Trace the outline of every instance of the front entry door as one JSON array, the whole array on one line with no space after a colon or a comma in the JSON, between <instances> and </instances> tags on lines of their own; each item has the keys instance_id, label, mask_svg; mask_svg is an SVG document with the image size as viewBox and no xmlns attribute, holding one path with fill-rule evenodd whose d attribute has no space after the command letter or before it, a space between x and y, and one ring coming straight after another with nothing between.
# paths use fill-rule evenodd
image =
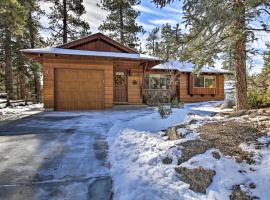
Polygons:
<instances>
[{"instance_id":1,"label":"front entry door","mask_svg":"<svg viewBox=\"0 0 270 200\"><path fill-rule=\"evenodd\" d=\"M127 71L125 70L115 70L114 73L114 102L117 103L126 103L127 101Z\"/></svg>"}]
</instances>

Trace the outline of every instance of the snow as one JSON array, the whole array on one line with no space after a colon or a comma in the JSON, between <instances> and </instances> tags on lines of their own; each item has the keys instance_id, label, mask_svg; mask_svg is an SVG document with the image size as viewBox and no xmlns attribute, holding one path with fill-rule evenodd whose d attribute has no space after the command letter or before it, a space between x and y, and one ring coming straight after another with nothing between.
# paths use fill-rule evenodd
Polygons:
<instances>
[{"instance_id":1,"label":"snow","mask_svg":"<svg viewBox=\"0 0 270 200\"><path fill-rule=\"evenodd\" d=\"M262 137L258 141L265 145L262 149L255 149L252 145L242 144L240 146L243 150L255 152L257 161L253 166L245 163L238 163L231 157L225 156L220 153L220 159L214 159L212 155L212 151L219 151L216 149L210 149L203 154L197 155L180 165L189 168L195 168L201 166L207 169L213 169L216 173L212 183L208 188L206 194L197 193L190 190L188 184L183 182L174 170L177 165L177 159L181 154L181 143L190 140L198 139L199 135L195 129L202 124L212 120L219 120L221 116L212 116L212 112L225 112L219 106L223 101L212 101L208 102L185 104L183 108L172 110L172 114L167 119L161 119L156 109L151 108L138 110L126 111L119 111L109 110L97 112L46 112L41 115L54 118L66 116L76 118L68 118L60 122L54 121L37 121L33 120L28 124L24 122L24 126L33 127L49 127L54 130L63 129L75 129L82 137L78 138L75 134L67 139L67 146L70 151L64 156L63 163L63 167L59 173L59 179L69 173L77 175L84 173L90 176L110 173L113 180L113 187L114 199L121 200L146 200L150 199L155 200L184 200L229 199L233 185L246 183L240 187L253 196L257 196L264 200L269 200L270 168L270 147L266 145L270 141L270 135ZM109 155L108 162L111 167L109 172L103 168L99 170L96 164L93 162L90 168L85 166L93 156L91 150L83 151L80 147L80 145L87 147L92 145L93 137L89 136L89 132L93 133L97 132L107 137L109 148ZM188 125L187 129L182 128L178 130L186 134L186 138L173 141L169 141L160 131L177 124L188 122L194 118L198 121L196 124ZM29 109L42 107L38 104L27 107L6 108L0 110L3 113L17 113L24 114ZM48 143L48 150L40 157L45 157L58 149L58 140L54 142ZM36 147L38 141L29 138L33 136L25 136L27 140L27 151L32 152ZM162 163L162 159L168 156L173 159L172 164L166 165ZM251 183L256 183L256 188L251 190L248 186ZM75 168L71 160L81 164ZM56 139L61 139L63 135L59 134ZM75 151L71 151L75 147L79 147ZM34 158L35 162L39 162L39 160ZM67 186L65 192L69 191ZM243 170L243 174L238 172Z\"/></svg>"},{"instance_id":2,"label":"snow","mask_svg":"<svg viewBox=\"0 0 270 200\"><path fill-rule=\"evenodd\" d=\"M211 117L212 112L222 112L222 109L215 107L223 102L217 102L213 101L209 102L187 104L181 109L173 109L172 115L165 119L161 119L156 112L135 118L123 124L116 124L114 128L110 130L110 137L108 138L110 151L109 159L112 166L111 173L114 183L113 188L114 194L114 198L118 200L142 200L146 199L159 200L168 199L172 200L181 199L185 200L224 199L229 199L233 186L239 184L246 183L241 186L248 194L259 197L263 200L267 200L269 195L270 171L270 151L269 147L265 147L262 151L257 150L258 156L255 157L259 159L257 165L251 165L244 163L237 163L234 158L222 155L220 159L215 159L212 155L213 150L220 152L216 149L210 149L203 154L197 155L180 165L190 168L195 168L201 166L207 169L213 169L216 173L212 183L208 188L206 194L196 193L190 190L188 184L181 181L181 177L175 173L175 168L177 165L177 157L181 156L181 143L187 140L192 140L196 139L200 136L193 130L206 121L219 119L219 117ZM188 129L192 129L192 133L187 133L187 138L174 141L168 141L166 137L159 131L174 125L189 121L194 118L199 122L193 125L189 125ZM162 159L167 156L172 157L173 161L170 165L162 164ZM248 186L251 183L256 183L256 188L251 190ZM247 152L251 147L254 152L253 147L245 146ZM260 141L268 141L268 138L261 138ZM238 173L243 170L246 173ZM253 167L256 171L249 169Z\"/></svg>"},{"instance_id":3,"label":"snow","mask_svg":"<svg viewBox=\"0 0 270 200\"><path fill-rule=\"evenodd\" d=\"M0 121L7 120L17 119L23 117L30 115L36 114L42 111L43 111L43 104L29 104L31 105L23 106L5 107L0 107Z\"/></svg>"},{"instance_id":4,"label":"snow","mask_svg":"<svg viewBox=\"0 0 270 200\"><path fill-rule=\"evenodd\" d=\"M101 57L124 58L138 59L149 60L153 60L157 61L161 59L154 57L148 55L136 53L124 53L112 52L98 51L80 50L68 49L52 47L45 47L47 48L28 49L24 49L20 51L24 53L44 54L54 54L73 55L93 56Z\"/></svg>"},{"instance_id":5,"label":"snow","mask_svg":"<svg viewBox=\"0 0 270 200\"><path fill-rule=\"evenodd\" d=\"M195 68L195 65L192 63L183 62L171 60L171 61L166 62L158 65L152 68L152 69L159 70L177 70L181 72L193 72ZM218 73L227 74L231 74L231 72L227 70L219 69L213 67L209 67L205 66L201 68L200 72L205 73Z\"/></svg>"},{"instance_id":6,"label":"snow","mask_svg":"<svg viewBox=\"0 0 270 200\"><path fill-rule=\"evenodd\" d=\"M214 113L223 112L231 112L234 110L232 109L223 109L222 107L222 103L223 105L224 101L211 101L207 102L197 103L196 106L192 107L191 110L198 111L205 111Z\"/></svg>"}]
</instances>

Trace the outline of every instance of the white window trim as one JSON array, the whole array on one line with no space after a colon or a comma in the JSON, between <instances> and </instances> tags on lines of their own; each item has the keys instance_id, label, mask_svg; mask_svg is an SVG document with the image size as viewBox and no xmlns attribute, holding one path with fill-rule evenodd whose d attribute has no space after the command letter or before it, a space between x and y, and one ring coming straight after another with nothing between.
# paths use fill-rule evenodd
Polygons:
<instances>
[{"instance_id":1,"label":"white window trim","mask_svg":"<svg viewBox=\"0 0 270 200\"><path fill-rule=\"evenodd\" d=\"M215 87L213 87L213 89L216 88L216 76L206 75L202 75L202 76L204 80L204 86L202 87L198 87L194 85L195 83L194 79L197 77L193 76L193 88L211 88L209 87L205 87L205 77L211 77L215 79Z\"/></svg>"}]
</instances>

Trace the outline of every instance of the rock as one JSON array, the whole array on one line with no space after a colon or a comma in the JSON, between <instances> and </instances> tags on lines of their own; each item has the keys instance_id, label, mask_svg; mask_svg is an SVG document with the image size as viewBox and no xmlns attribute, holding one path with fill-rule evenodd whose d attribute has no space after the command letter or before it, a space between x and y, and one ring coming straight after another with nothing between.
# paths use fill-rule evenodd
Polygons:
<instances>
[{"instance_id":1,"label":"rock","mask_svg":"<svg viewBox=\"0 0 270 200\"><path fill-rule=\"evenodd\" d=\"M230 117L239 117L244 115L247 114L247 110L243 110L241 111L233 112L233 113L228 116Z\"/></svg>"},{"instance_id":2,"label":"rock","mask_svg":"<svg viewBox=\"0 0 270 200\"><path fill-rule=\"evenodd\" d=\"M249 196L241 190L241 189L240 185L237 185L233 187L233 191L231 195L230 196L230 200L252 200L255 199Z\"/></svg>"},{"instance_id":3,"label":"rock","mask_svg":"<svg viewBox=\"0 0 270 200\"><path fill-rule=\"evenodd\" d=\"M208 187L212 182L212 180L215 174L215 171L211 170L207 170L201 167L193 169L189 169L184 167L177 167L175 169L177 173L181 174L181 177L180 177L182 181L187 183L190 184L190 189L194 191L195 192L206 193L206 190Z\"/></svg>"},{"instance_id":4,"label":"rock","mask_svg":"<svg viewBox=\"0 0 270 200\"><path fill-rule=\"evenodd\" d=\"M176 130L180 128L186 128L187 124L179 124L175 126L175 128Z\"/></svg>"},{"instance_id":5,"label":"rock","mask_svg":"<svg viewBox=\"0 0 270 200\"><path fill-rule=\"evenodd\" d=\"M173 128L170 128L166 130L166 135L167 135L169 140L177 140L181 138L181 135L177 132L175 127L171 127Z\"/></svg>"},{"instance_id":6,"label":"rock","mask_svg":"<svg viewBox=\"0 0 270 200\"><path fill-rule=\"evenodd\" d=\"M255 189L256 188L256 184L254 183L250 183L249 186L251 189Z\"/></svg>"},{"instance_id":7,"label":"rock","mask_svg":"<svg viewBox=\"0 0 270 200\"><path fill-rule=\"evenodd\" d=\"M219 152L215 151L213 152L212 153L213 157L218 160L219 160L221 156L220 156Z\"/></svg>"},{"instance_id":8,"label":"rock","mask_svg":"<svg viewBox=\"0 0 270 200\"><path fill-rule=\"evenodd\" d=\"M193 119L188 122L189 125L194 124L195 124L199 121L195 119Z\"/></svg>"},{"instance_id":9,"label":"rock","mask_svg":"<svg viewBox=\"0 0 270 200\"><path fill-rule=\"evenodd\" d=\"M171 164L173 160L172 159L171 157L165 157L164 159L163 157L162 163L165 164Z\"/></svg>"}]
</instances>

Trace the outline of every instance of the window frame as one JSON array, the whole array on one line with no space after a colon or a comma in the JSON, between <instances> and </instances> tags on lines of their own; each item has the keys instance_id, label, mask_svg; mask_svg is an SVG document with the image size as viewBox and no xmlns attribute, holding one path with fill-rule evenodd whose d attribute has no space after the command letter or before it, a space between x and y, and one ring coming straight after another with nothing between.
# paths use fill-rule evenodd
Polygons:
<instances>
[{"instance_id":1,"label":"window frame","mask_svg":"<svg viewBox=\"0 0 270 200\"><path fill-rule=\"evenodd\" d=\"M147 80L148 84L148 86L146 89L146 84L144 84L144 88L142 89L147 90L169 90L168 83L169 85L168 80L168 76L167 74L163 74L149 73L150 74L145 74L144 78L144 82L146 82L145 80L147 77L148 81ZM159 78L158 83L159 81L159 86L160 88L160 82L161 84L160 80L162 79L165 79L165 83L166 89L158 88L160 89L158 89L149 87L152 85L150 83L151 75L155 76L159 75L158 80Z\"/></svg>"},{"instance_id":2,"label":"window frame","mask_svg":"<svg viewBox=\"0 0 270 200\"><path fill-rule=\"evenodd\" d=\"M195 82L194 79L195 81L196 76L194 76L193 77L193 88L205 88L209 89L210 88L215 89L217 86L217 82L216 81L217 79L215 75L201 75L196 77L198 77L202 76L200 77L203 77L204 81L202 82L204 82L204 86L202 87L195 86ZM209 79L209 77L213 78L215 83L215 87L205 87L205 78L208 77Z\"/></svg>"}]
</instances>

